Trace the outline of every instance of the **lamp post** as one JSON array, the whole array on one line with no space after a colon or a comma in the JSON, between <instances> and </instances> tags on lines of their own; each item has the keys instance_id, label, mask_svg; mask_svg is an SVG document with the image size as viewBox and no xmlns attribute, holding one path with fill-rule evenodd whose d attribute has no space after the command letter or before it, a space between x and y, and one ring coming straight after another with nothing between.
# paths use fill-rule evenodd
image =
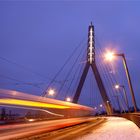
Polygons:
<instances>
[{"instance_id":1,"label":"lamp post","mask_svg":"<svg viewBox=\"0 0 140 140\"><path fill-rule=\"evenodd\" d=\"M121 109L122 111L121 107L118 95L113 96L116 98L118 106L120 111L119 110L120 114L122 113Z\"/></svg>"},{"instance_id":2,"label":"lamp post","mask_svg":"<svg viewBox=\"0 0 140 140\"><path fill-rule=\"evenodd\" d=\"M100 115L102 115L103 108L103 104L101 104L100 103L99 108Z\"/></svg>"},{"instance_id":3,"label":"lamp post","mask_svg":"<svg viewBox=\"0 0 140 140\"><path fill-rule=\"evenodd\" d=\"M122 88L123 92L126 105L128 109L129 112L129 105L127 96L125 86L123 85L117 85L119 84L115 85L116 90L117 89Z\"/></svg>"},{"instance_id":4,"label":"lamp post","mask_svg":"<svg viewBox=\"0 0 140 140\"><path fill-rule=\"evenodd\" d=\"M113 55L122 57L123 61L123 66L124 64L125 71L127 78L128 83L131 95L133 104L134 106L134 111L137 112L137 107L135 98L134 94L134 90L133 89L131 80L130 75L127 64L125 56L122 52L121 54L115 54Z\"/></svg>"},{"instance_id":5,"label":"lamp post","mask_svg":"<svg viewBox=\"0 0 140 140\"><path fill-rule=\"evenodd\" d=\"M119 56L122 57L123 61L123 63L125 70L126 75L129 87L131 95L134 108L134 111L137 112L137 107L135 98L133 89L131 80L128 68L126 60L124 53L117 54L117 53L110 52L108 51L105 55L106 60L108 61L112 61L113 60L115 56Z\"/></svg>"}]
</instances>

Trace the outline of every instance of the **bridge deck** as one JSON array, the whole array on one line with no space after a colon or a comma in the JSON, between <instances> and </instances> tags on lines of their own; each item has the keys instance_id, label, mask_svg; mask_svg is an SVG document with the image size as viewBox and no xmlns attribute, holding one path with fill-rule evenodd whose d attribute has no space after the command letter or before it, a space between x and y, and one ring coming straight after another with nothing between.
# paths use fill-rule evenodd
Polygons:
<instances>
[{"instance_id":1,"label":"bridge deck","mask_svg":"<svg viewBox=\"0 0 140 140\"><path fill-rule=\"evenodd\" d=\"M64 119L48 121L44 121L31 123L22 124L8 125L4 125L0 126L0 128L1 140L8 140L16 138L22 138L25 140L24 138L25 136L28 140L28 136L32 140L36 137L40 140L47 140L45 139L53 140L57 140L64 139L71 140L72 138L75 140L140 140L140 129L132 122L123 118L115 117L107 117L106 119L102 118L104 119L99 118L99 120L107 120L104 122L95 124L98 122L98 118L78 118ZM90 123L86 123L65 129L66 126L71 126L75 124L79 124L79 122L85 122L85 121ZM59 130L59 128L64 128ZM52 130L57 130L53 132ZM49 135L47 134L52 133Z\"/></svg>"}]
</instances>

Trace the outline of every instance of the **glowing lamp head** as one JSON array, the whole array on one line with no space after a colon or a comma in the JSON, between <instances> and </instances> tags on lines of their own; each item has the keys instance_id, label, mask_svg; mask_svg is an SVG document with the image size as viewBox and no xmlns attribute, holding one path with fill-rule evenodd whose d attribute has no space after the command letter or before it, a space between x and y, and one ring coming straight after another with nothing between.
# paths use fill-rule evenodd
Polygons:
<instances>
[{"instance_id":1,"label":"glowing lamp head","mask_svg":"<svg viewBox=\"0 0 140 140\"><path fill-rule=\"evenodd\" d=\"M27 121L31 122L35 121L35 119L30 119Z\"/></svg>"},{"instance_id":2,"label":"glowing lamp head","mask_svg":"<svg viewBox=\"0 0 140 140\"><path fill-rule=\"evenodd\" d=\"M103 106L101 103L100 105L101 109Z\"/></svg>"},{"instance_id":3,"label":"glowing lamp head","mask_svg":"<svg viewBox=\"0 0 140 140\"><path fill-rule=\"evenodd\" d=\"M67 97L66 100L67 102L71 102L71 98L69 97Z\"/></svg>"},{"instance_id":4,"label":"glowing lamp head","mask_svg":"<svg viewBox=\"0 0 140 140\"><path fill-rule=\"evenodd\" d=\"M55 92L55 90L53 89L49 89L48 91L48 95L53 96L54 96Z\"/></svg>"},{"instance_id":5,"label":"glowing lamp head","mask_svg":"<svg viewBox=\"0 0 140 140\"><path fill-rule=\"evenodd\" d=\"M118 85L119 84L115 85L115 89L119 89L121 87Z\"/></svg>"},{"instance_id":6,"label":"glowing lamp head","mask_svg":"<svg viewBox=\"0 0 140 140\"><path fill-rule=\"evenodd\" d=\"M108 51L107 51L105 55L105 59L106 61L110 61L114 60L115 57L114 52Z\"/></svg>"}]
</instances>

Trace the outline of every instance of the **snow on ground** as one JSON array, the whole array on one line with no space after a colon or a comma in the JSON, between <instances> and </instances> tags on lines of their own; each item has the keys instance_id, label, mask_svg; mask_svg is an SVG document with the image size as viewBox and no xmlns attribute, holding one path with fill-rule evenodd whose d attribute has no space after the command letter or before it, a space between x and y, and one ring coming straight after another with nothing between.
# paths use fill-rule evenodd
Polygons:
<instances>
[{"instance_id":1,"label":"snow on ground","mask_svg":"<svg viewBox=\"0 0 140 140\"><path fill-rule=\"evenodd\" d=\"M115 117L108 117L107 120L107 122L105 123L100 127L94 130L92 130L92 132L84 136L82 136L79 138L75 140L140 140L140 129L132 122L123 118Z\"/></svg>"}]
</instances>

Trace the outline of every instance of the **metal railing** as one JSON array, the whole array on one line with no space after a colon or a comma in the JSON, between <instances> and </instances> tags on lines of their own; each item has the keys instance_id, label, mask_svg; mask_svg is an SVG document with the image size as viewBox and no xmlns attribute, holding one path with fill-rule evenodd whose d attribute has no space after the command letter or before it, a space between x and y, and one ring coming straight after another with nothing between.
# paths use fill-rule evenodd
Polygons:
<instances>
[{"instance_id":1,"label":"metal railing","mask_svg":"<svg viewBox=\"0 0 140 140\"><path fill-rule=\"evenodd\" d=\"M123 117L131 121L133 121L140 129L140 113L131 113L127 114L122 114L121 117Z\"/></svg>"}]
</instances>

